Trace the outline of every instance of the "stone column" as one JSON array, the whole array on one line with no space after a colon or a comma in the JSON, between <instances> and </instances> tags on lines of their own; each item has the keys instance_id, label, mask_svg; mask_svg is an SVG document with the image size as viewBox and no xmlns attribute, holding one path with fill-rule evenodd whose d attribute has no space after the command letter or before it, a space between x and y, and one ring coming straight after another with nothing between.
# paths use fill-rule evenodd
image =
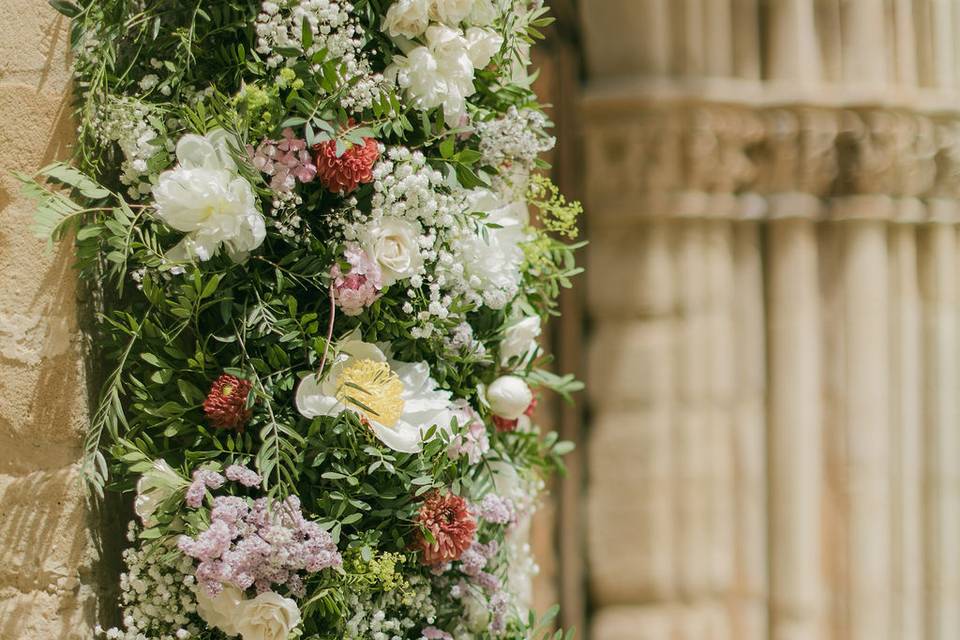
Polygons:
<instances>
[{"instance_id":1,"label":"stone column","mask_svg":"<svg viewBox=\"0 0 960 640\"><path fill-rule=\"evenodd\" d=\"M51 251L30 233L32 204L21 197L12 171L33 172L53 160L68 157L73 128L70 118L72 100L69 92L68 21L54 12L44 0L11 0L3 5L5 17L0 21L0 139L6 141L0 153L0 432L0 639L13 640L44 638L75 640L91 638L95 605L88 514L76 466L87 421L85 407L87 391L79 348L75 278L69 241Z\"/></svg>"},{"instance_id":2,"label":"stone column","mask_svg":"<svg viewBox=\"0 0 960 640\"><path fill-rule=\"evenodd\" d=\"M769 409L769 431L771 580L770 607L772 640L820 640L823 633L823 582L821 572L821 491L823 455L820 427L823 420L820 383L820 329L818 277L818 245L815 222L809 218L796 217L772 221L769 230L768 338L770 374Z\"/></svg>"}]
</instances>

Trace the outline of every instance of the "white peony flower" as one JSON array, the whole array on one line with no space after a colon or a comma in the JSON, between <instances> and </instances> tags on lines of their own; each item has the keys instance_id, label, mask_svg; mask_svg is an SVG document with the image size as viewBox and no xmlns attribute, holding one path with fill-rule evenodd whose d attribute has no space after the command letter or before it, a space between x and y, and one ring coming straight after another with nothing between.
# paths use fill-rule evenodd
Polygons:
<instances>
[{"instance_id":1,"label":"white peony flower","mask_svg":"<svg viewBox=\"0 0 960 640\"><path fill-rule=\"evenodd\" d=\"M492 0L475 0L467 19L468 23L474 26L488 26L493 23L497 16L497 10Z\"/></svg>"},{"instance_id":2,"label":"white peony flower","mask_svg":"<svg viewBox=\"0 0 960 640\"><path fill-rule=\"evenodd\" d=\"M505 335L500 347L500 358L502 366L507 366L513 360L519 357L518 366L525 365L527 361L534 353L537 346L537 339L541 333L541 320L539 316L527 316L510 322L505 331Z\"/></svg>"},{"instance_id":3,"label":"white peony flower","mask_svg":"<svg viewBox=\"0 0 960 640\"><path fill-rule=\"evenodd\" d=\"M306 376L301 382L296 393L296 406L304 417L335 416L344 411L353 411L369 424L375 435L389 448L403 453L415 453L421 451L423 434L433 426L449 434L452 415L449 391L438 390L426 362L408 363L392 360L379 346L361 341L356 331L339 346L338 354L326 375L319 381L315 375Z\"/></svg>"},{"instance_id":4,"label":"white peony flower","mask_svg":"<svg viewBox=\"0 0 960 640\"><path fill-rule=\"evenodd\" d=\"M136 484L137 494L134 504L135 513L140 517L145 527L149 528L157 524L153 516L160 504L161 504L172 496L180 489L187 486L188 482L183 478L163 459L154 460L153 466L142 475Z\"/></svg>"},{"instance_id":5,"label":"white peony flower","mask_svg":"<svg viewBox=\"0 0 960 640\"><path fill-rule=\"evenodd\" d=\"M521 417L529 406L533 399L531 390L525 381L517 376L505 375L496 379L486 390L486 398L489 405L495 415L508 420L513 420Z\"/></svg>"},{"instance_id":6,"label":"white peony flower","mask_svg":"<svg viewBox=\"0 0 960 640\"><path fill-rule=\"evenodd\" d=\"M229 584L225 584L219 594L215 597L209 596L204 588L197 588L197 613L208 624L219 629L228 636L233 637L240 632L237 624L239 613L246 604L243 593L239 588Z\"/></svg>"},{"instance_id":7,"label":"white peony flower","mask_svg":"<svg viewBox=\"0 0 960 640\"><path fill-rule=\"evenodd\" d=\"M386 287L400 280L407 279L419 272L423 263L418 244L420 229L410 222L387 215L361 232L361 246L368 256L380 266L382 273L382 285Z\"/></svg>"},{"instance_id":8,"label":"white peony flower","mask_svg":"<svg viewBox=\"0 0 960 640\"><path fill-rule=\"evenodd\" d=\"M283 597L273 591L267 591L250 600L246 601L233 613L236 620L236 628L244 640L288 640L290 634L301 621L301 614L294 600Z\"/></svg>"},{"instance_id":9,"label":"white peony flower","mask_svg":"<svg viewBox=\"0 0 960 640\"><path fill-rule=\"evenodd\" d=\"M474 0L430 0L430 18L445 25L455 26L467 18L470 14L473 8Z\"/></svg>"},{"instance_id":10,"label":"white peony flower","mask_svg":"<svg viewBox=\"0 0 960 640\"><path fill-rule=\"evenodd\" d=\"M480 69L486 67L492 58L500 49L504 41L502 37L493 30L476 27L471 27L467 30L465 38L468 46L468 55L475 68Z\"/></svg>"},{"instance_id":11,"label":"white peony flower","mask_svg":"<svg viewBox=\"0 0 960 640\"><path fill-rule=\"evenodd\" d=\"M382 29L392 37L404 37L412 39L421 36L426 30L429 25L429 12L431 8L431 0L399 0L388 8Z\"/></svg>"},{"instance_id":12,"label":"white peony flower","mask_svg":"<svg viewBox=\"0 0 960 640\"><path fill-rule=\"evenodd\" d=\"M405 56L395 56L392 63L385 72L387 77L395 79L399 87L403 89L415 108L422 111L443 107L446 124L451 127L459 126L466 115L466 98L474 93L474 66L468 51L468 43L459 30L440 25L431 25L426 32L427 45L414 48Z\"/></svg>"},{"instance_id":13,"label":"white peony flower","mask_svg":"<svg viewBox=\"0 0 960 640\"><path fill-rule=\"evenodd\" d=\"M255 195L249 183L239 175L228 149L225 131L218 129L205 136L190 134L181 137L176 148L178 166L161 174L153 192L157 217L173 228L188 233L181 242L166 254L172 260L209 260L223 244L231 258L238 262L243 260L250 251L260 246L265 237L264 219L257 209Z\"/></svg>"}]
</instances>

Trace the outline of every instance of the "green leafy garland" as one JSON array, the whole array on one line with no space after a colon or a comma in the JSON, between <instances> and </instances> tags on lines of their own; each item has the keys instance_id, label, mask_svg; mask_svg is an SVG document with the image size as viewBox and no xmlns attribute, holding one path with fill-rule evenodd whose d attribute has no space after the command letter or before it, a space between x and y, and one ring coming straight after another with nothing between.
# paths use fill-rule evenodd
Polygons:
<instances>
[{"instance_id":1,"label":"green leafy garland","mask_svg":"<svg viewBox=\"0 0 960 640\"><path fill-rule=\"evenodd\" d=\"M526 68L530 46L550 20L534 0L331 0L56 0L50 4L73 20L78 130L75 159L20 178L37 203L36 232L55 241L75 237L79 273L104 291L97 341L98 357L110 365L85 443L84 475L93 490L137 491L137 513L125 585L149 565L182 578L185 554L204 566L206 555L184 551L218 519L218 495L240 498L252 514L260 500L270 514L294 496L307 524L275 514L275 525L325 533L338 555L324 570L293 568L270 584L242 585L240 601L251 619L239 630L209 612L230 582L189 575L190 592L178 613L158 614L135 588L124 593L126 628L107 631L107 637L218 638L240 634L246 640L277 640L248 607L266 590L298 613L279 626L283 638L528 638L545 634L555 610L539 623L509 586L522 563L515 549L544 477L559 468L572 445L542 432L527 417L497 408L516 399L518 379L535 393L551 389L567 399L582 385L548 370L549 358L533 345L541 319L557 313L557 293L579 272L573 259L579 204L566 202L549 180L532 172L548 167L537 156L552 144ZM418 269L386 284L386 257L378 265L373 235L384 199L404 197L389 190L413 172L440 203L417 209L454 212L435 224L421 212L403 224L416 231ZM413 451L389 444L394 430L384 414L407 362L428 365L427 394L399 406L450 398L441 415L422 424ZM178 192L202 170L230 183L231 192L207 207L209 220L241 207L249 189L247 246L223 223L215 242L175 221L201 199ZM433 503L449 518L471 523L472 569L455 535L456 552L429 563L427 555L443 542L425 514ZM305 409L309 380L328 387L340 410L316 415ZM515 274L494 263L489 283L477 274L488 247L501 247ZM377 362L389 363L363 385L351 364ZM439 62L436 79L424 77L418 54ZM223 482L239 469L255 474L255 483ZM443 81L446 96L418 94L420 87ZM510 202L526 203L538 215L528 222ZM508 510L510 517L482 516L483 506ZM362 297L362 309L349 307L351 294ZM357 360L357 348L382 355ZM461 102L450 97L470 79ZM470 512L450 515L461 502Z\"/></svg>"}]
</instances>

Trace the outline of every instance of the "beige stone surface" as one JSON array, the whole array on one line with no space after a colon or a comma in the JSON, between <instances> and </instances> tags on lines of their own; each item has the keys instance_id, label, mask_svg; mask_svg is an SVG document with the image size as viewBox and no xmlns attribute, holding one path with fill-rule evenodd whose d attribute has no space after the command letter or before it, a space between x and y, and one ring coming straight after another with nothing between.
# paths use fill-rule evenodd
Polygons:
<instances>
[{"instance_id":1,"label":"beige stone surface","mask_svg":"<svg viewBox=\"0 0 960 640\"><path fill-rule=\"evenodd\" d=\"M32 172L54 159L67 157L73 129L70 119L69 66L67 55L68 21L51 10L45 0L5 0L0 18L0 639L5 640L77 640L91 636L96 601L91 583L92 567L90 519L82 489L77 480L77 461L86 420L86 383L80 355L76 287L69 244L49 251L45 242L30 235L31 205L20 197L12 171Z\"/></svg>"}]
</instances>

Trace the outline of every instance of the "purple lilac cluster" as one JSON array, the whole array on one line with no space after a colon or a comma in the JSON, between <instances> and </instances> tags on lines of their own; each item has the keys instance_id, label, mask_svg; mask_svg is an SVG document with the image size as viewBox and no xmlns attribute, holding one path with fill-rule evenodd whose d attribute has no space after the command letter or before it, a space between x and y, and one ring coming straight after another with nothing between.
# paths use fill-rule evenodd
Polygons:
<instances>
[{"instance_id":1,"label":"purple lilac cluster","mask_svg":"<svg viewBox=\"0 0 960 640\"><path fill-rule=\"evenodd\" d=\"M484 592L488 599L488 607L491 614L490 630L496 635L505 631L508 610L511 599L508 593L504 591L500 578L493 574L485 571L490 560L495 557L499 549L498 541L493 540L486 544L474 542L468 550L463 553L460 559L460 571L467 577L452 586L451 595L455 598L464 598L470 590L478 588Z\"/></svg>"},{"instance_id":2,"label":"purple lilac cluster","mask_svg":"<svg viewBox=\"0 0 960 640\"><path fill-rule=\"evenodd\" d=\"M207 469L200 469L194 471L192 475L192 482L187 490L185 498L186 504L191 508L197 508L201 506L207 489L218 489L223 486L225 480L222 475L214 471Z\"/></svg>"},{"instance_id":3,"label":"purple lilac cluster","mask_svg":"<svg viewBox=\"0 0 960 640\"><path fill-rule=\"evenodd\" d=\"M348 243L344 252L344 260L351 266L345 274L338 263L331 268L332 292L335 300L346 315L351 316L359 315L364 309L372 304L381 296L383 287L382 272L379 264L355 243Z\"/></svg>"},{"instance_id":4,"label":"purple lilac cluster","mask_svg":"<svg viewBox=\"0 0 960 640\"><path fill-rule=\"evenodd\" d=\"M454 640L453 636L446 632L431 626L424 628L421 632L421 636L422 640Z\"/></svg>"},{"instance_id":5,"label":"purple lilac cluster","mask_svg":"<svg viewBox=\"0 0 960 640\"><path fill-rule=\"evenodd\" d=\"M315 523L304 518L298 498L292 496L281 502L266 498L251 500L235 496L219 496L214 499L209 528L193 538L183 535L177 545L183 553L199 561L196 570L197 582L212 596L216 596L227 582L244 590L252 586L260 593L270 590L274 585L285 585L296 597L304 594L301 572L313 573L342 564L342 559L330 534Z\"/></svg>"},{"instance_id":6,"label":"purple lilac cluster","mask_svg":"<svg viewBox=\"0 0 960 640\"><path fill-rule=\"evenodd\" d=\"M311 182L317 174L317 169L303 139L295 138L292 129L287 128L282 131L283 139L279 141L264 139L255 150L248 148L253 164L259 171L272 177L270 184L271 189L279 193L291 193L298 180L303 183Z\"/></svg>"},{"instance_id":7,"label":"purple lilac cluster","mask_svg":"<svg viewBox=\"0 0 960 640\"><path fill-rule=\"evenodd\" d=\"M503 525L509 524L515 521L516 511L514 504L511 500L489 492L483 499L479 506L479 513L480 517L489 523Z\"/></svg>"},{"instance_id":8,"label":"purple lilac cluster","mask_svg":"<svg viewBox=\"0 0 960 640\"><path fill-rule=\"evenodd\" d=\"M254 471L242 465L235 464L228 467L225 471L226 478L231 481L236 482L248 488L257 487L261 482L261 476Z\"/></svg>"}]
</instances>

